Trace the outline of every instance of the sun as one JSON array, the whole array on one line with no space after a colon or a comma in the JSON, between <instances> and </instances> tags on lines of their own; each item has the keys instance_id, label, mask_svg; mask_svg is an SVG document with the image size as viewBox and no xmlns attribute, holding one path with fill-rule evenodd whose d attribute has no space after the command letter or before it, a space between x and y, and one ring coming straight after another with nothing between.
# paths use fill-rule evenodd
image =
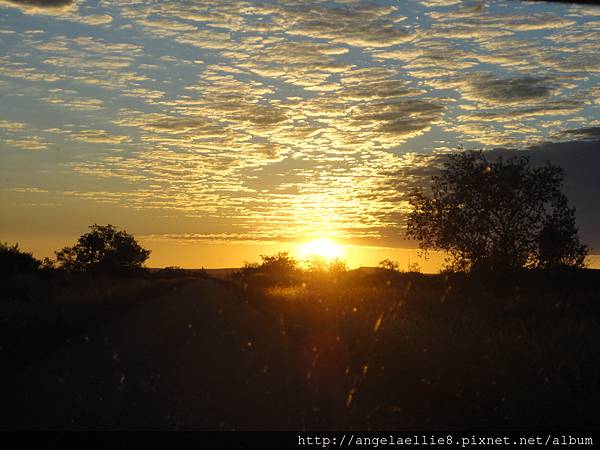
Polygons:
<instances>
[{"instance_id":1,"label":"sun","mask_svg":"<svg viewBox=\"0 0 600 450\"><path fill-rule=\"evenodd\" d=\"M343 256L343 250L341 246L326 238L319 238L298 246L298 253L301 259L309 259L316 257L330 261Z\"/></svg>"}]
</instances>

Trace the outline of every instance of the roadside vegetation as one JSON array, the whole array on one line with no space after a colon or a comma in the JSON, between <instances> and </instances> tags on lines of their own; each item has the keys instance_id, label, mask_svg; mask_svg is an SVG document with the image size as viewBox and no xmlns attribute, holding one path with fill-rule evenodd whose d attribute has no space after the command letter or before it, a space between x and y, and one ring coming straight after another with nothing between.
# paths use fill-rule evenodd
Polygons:
<instances>
[{"instance_id":1,"label":"roadside vegetation","mask_svg":"<svg viewBox=\"0 0 600 450\"><path fill-rule=\"evenodd\" d=\"M291 367L298 387L310 393L304 410L309 428L398 429L504 429L562 427L582 429L598 426L600 391L600 350L596 344L600 336L600 274L591 269L523 271L511 279L484 279L466 274L427 275L416 272L400 272L395 264L384 261L380 268L335 272L290 271L285 276L270 271L275 266L270 259L268 264L258 265L251 271L244 270L232 278L231 283L240 298L269 317L279 328L290 354Z\"/></svg>"}]
</instances>

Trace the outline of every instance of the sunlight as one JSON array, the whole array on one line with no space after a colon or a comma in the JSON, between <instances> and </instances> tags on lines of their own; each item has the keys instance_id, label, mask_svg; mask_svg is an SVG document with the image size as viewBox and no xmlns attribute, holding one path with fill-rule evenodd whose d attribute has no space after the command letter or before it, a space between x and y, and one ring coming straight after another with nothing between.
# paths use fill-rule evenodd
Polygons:
<instances>
[{"instance_id":1,"label":"sunlight","mask_svg":"<svg viewBox=\"0 0 600 450\"><path fill-rule=\"evenodd\" d=\"M326 238L319 238L303 244L300 244L298 248L298 253L301 259L309 259L314 257L318 257L330 261L343 256L343 250L341 246Z\"/></svg>"}]
</instances>

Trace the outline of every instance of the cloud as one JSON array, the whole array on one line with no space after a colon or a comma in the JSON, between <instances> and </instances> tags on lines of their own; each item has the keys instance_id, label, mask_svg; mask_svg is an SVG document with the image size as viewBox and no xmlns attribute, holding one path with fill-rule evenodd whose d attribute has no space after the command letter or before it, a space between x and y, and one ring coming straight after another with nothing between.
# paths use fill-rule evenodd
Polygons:
<instances>
[{"instance_id":1,"label":"cloud","mask_svg":"<svg viewBox=\"0 0 600 450\"><path fill-rule=\"evenodd\" d=\"M161 140L161 135L175 135L195 140L202 139L210 139L217 140L224 137L227 133L226 128L221 125L217 121L194 117L160 117L153 121L145 122L143 118L141 121L128 122L130 125L139 126L142 130L158 134L156 138L159 143ZM163 142L168 142L169 138L165 138ZM127 124L127 119L120 124Z\"/></svg>"},{"instance_id":2,"label":"cloud","mask_svg":"<svg viewBox=\"0 0 600 450\"><path fill-rule=\"evenodd\" d=\"M414 38L408 30L398 24L398 19L390 15L397 10L392 7L377 6L370 4L359 4L349 7L306 7L286 10L282 13L283 19L290 25L285 29L288 34L328 40L336 43L372 49L387 47L408 42Z\"/></svg>"},{"instance_id":3,"label":"cloud","mask_svg":"<svg viewBox=\"0 0 600 450\"><path fill-rule=\"evenodd\" d=\"M551 90L547 83L547 79L530 76L524 76L505 78L501 78L491 75L485 75L473 79L470 83L470 92L471 96L478 100L481 99L501 104L514 103L540 99L547 97L551 94Z\"/></svg>"},{"instance_id":4,"label":"cloud","mask_svg":"<svg viewBox=\"0 0 600 450\"><path fill-rule=\"evenodd\" d=\"M232 44L230 33L217 30L207 29L198 29L194 31L186 31L177 35L174 39L177 42L181 44L185 44L205 49L220 50L231 48Z\"/></svg>"},{"instance_id":5,"label":"cloud","mask_svg":"<svg viewBox=\"0 0 600 450\"><path fill-rule=\"evenodd\" d=\"M54 105L60 105L71 110L84 111L94 111L104 109L104 102L99 99L78 97L76 91L59 89L50 89L47 91L48 95L39 99L45 102Z\"/></svg>"},{"instance_id":6,"label":"cloud","mask_svg":"<svg viewBox=\"0 0 600 450\"><path fill-rule=\"evenodd\" d=\"M20 148L26 150L32 150L36 151L48 149L48 143L39 137L20 137L22 138L10 139L3 139L1 143L11 146Z\"/></svg>"},{"instance_id":7,"label":"cloud","mask_svg":"<svg viewBox=\"0 0 600 450\"><path fill-rule=\"evenodd\" d=\"M0 0L0 7L11 7L19 9L23 14L38 14L55 16L57 19L80 23L92 26L98 26L110 24L113 19L111 15L106 13L79 14L78 2L74 0Z\"/></svg>"},{"instance_id":8,"label":"cloud","mask_svg":"<svg viewBox=\"0 0 600 450\"><path fill-rule=\"evenodd\" d=\"M22 188L17 187L13 188L3 188L3 190L8 191L10 191L22 193L48 193L49 191L45 189L34 187L28 187Z\"/></svg>"},{"instance_id":9,"label":"cloud","mask_svg":"<svg viewBox=\"0 0 600 450\"><path fill-rule=\"evenodd\" d=\"M33 82L54 82L62 79L61 75L54 73L44 71L34 67L30 67L18 62L8 62L0 65L0 75L11 78L30 81ZM3 62L0 56L0 63Z\"/></svg>"},{"instance_id":10,"label":"cloud","mask_svg":"<svg viewBox=\"0 0 600 450\"><path fill-rule=\"evenodd\" d=\"M121 144L127 142L131 140L128 136L120 135L116 135L104 130L96 130L90 129L88 130L83 130L79 132L72 135L72 138L75 140L84 142L88 143L101 144Z\"/></svg>"},{"instance_id":11,"label":"cloud","mask_svg":"<svg viewBox=\"0 0 600 450\"><path fill-rule=\"evenodd\" d=\"M19 9L26 14L36 14L59 15L70 12L73 12L77 10L77 3L73 0L0 0L0 6L10 7L11 6Z\"/></svg>"},{"instance_id":12,"label":"cloud","mask_svg":"<svg viewBox=\"0 0 600 450\"><path fill-rule=\"evenodd\" d=\"M85 24L94 26L97 25L106 25L112 23L113 19L111 15L105 14L92 14L88 15L80 15L73 19L80 23L85 23Z\"/></svg>"},{"instance_id":13,"label":"cloud","mask_svg":"<svg viewBox=\"0 0 600 450\"><path fill-rule=\"evenodd\" d=\"M417 132L427 129L431 124L439 119L444 107L426 100L414 99L405 99L407 100L389 101L378 103L372 103L365 106L359 106L355 111L352 118L355 123L362 124L372 123L376 125L376 131L382 133L387 133L400 136L409 135L413 135Z\"/></svg>"},{"instance_id":14,"label":"cloud","mask_svg":"<svg viewBox=\"0 0 600 450\"><path fill-rule=\"evenodd\" d=\"M600 127L588 127L586 128L582 128L565 130L558 133L557 136L558 137L566 139L589 140L594 141L600 141Z\"/></svg>"},{"instance_id":15,"label":"cloud","mask_svg":"<svg viewBox=\"0 0 600 450\"><path fill-rule=\"evenodd\" d=\"M536 106L530 107L503 108L499 109L473 112L474 113L462 114L457 117L459 122L465 122L469 121L482 123L483 122L503 122L501 123L521 121L528 119L546 116L563 116L573 114L581 110L584 106L584 102L577 100L566 100L562 101L546 101Z\"/></svg>"},{"instance_id":16,"label":"cloud","mask_svg":"<svg viewBox=\"0 0 600 450\"><path fill-rule=\"evenodd\" d=\"M3 0L13 4L21 5L32 6L40 8L57 9L63 9L69 6L75 2L72 0Z\"/></svg>"},{"instance_id":17,"label":"cloud","mask_svg":"<svg viewBox=\"0 0 600 450\"><path fill-rule=\"evenodd\" d=\"M0 120L0 129L9 130L21 130L25 129L27 125L25 123L9 121L7 120Z\"/></svg>"},{"instance_id":18,"label":"cloud","mask_svg":"<svg viewBox=\"0 0 600 450\"><path fill-rule=\"evenodd\" d=\"M148 19L139 19L138 23L145 26L153 28L159 28L163 30L176 31L193 31L197 30L197 27L192 25L180 22L164 19L146 20Z\"/></svg>"},{"instance_id":19,"label":"cloud","mask_svg":"<svg viewBox=\"0 0 600 450\"><path fill-rule=\"evenodd\" d=\"M460 0L420 0L420 3L427 7L431 7L450 6L455 5L460 3L462 1Z\"/></svg>"},{"instance_id":20,"label":"cloud","mask_svg":"<svg viewBox=\"0 0 600 450\"><path fill-rule=\"evenodd\" d=\"M564 17L560 17L552 13L536 13L526 16L512 16L500 17L499 20L505 22L508 29L521 32L524 31L533 31L546 30L561 29L572 26L576 23L574 20Z\"/></svg>"},{"instance_id":21,"label":"cloud","mask_svg":"<svg viewBox=\"0 0 600 450\"><path fill-rule=\"evenodd\" d=\"M494 14L489 13L484 2L472 6L465 2L466 6L450 11L434 11L426 14L436 20L434 30L447 38L486 39L486 34L491 33L487 37L509 35L516 32L539 31L549 31L567 28L576 24L574 20L551 13L545 12L533 12L521 15L514 11L519 8L511 8L510 13L504 15L500 10ZM469 30L472 36L467 35ZM448 25L455 25L454 28Z\"/></svg>"},{"instance_id":22,"label":"cloud","mask_svg":"<svg viewBox=\"0 0 600 450\"><path fill-rule=\"evenodd\" d=\"M278 124L287 120L287 116L280 108L272 106L263 106L257 105L246 109L240 117L241 120L248 121L256 125L266 125L264 126Z\"/></svg>"},{"instance_id":23,"label":"cloud","mask_svg":"<svg viewBox=\"0 0 600 450\"><path fill-rule=\"evenodd\" d=\"M448 0L405 2L325 1L276 0L267 3L212 0L189 2L174 1L146 2L140 0L126 2L69 3L77 12L56 8L56 18L84 24L67 30L52 26L16 34L1 34L1 47L8 50L0 58L0 86L16 111L11 119L31 122L31 126L0 120L0 128L17 148L41 148L46 140L31 138L30 131L38 129L78 156L68 161L68 174L84 182L66 194L90 202L99 201L205 223L207 219L227 228L223 240L287 239L327 230L373 243L402 242L402 225L407 209L405 191L427 179L435 169L437 154L461 142L476 146L522 146L553 137L558 140L597 139L595 118L600 104L600 92L596 89L599 60L596 42L599 28L585 15L575 21L558 6L473 3ZM28 18L10 14L2 19L4 27L16 29ZM199 230L206 238L221 240L218 232ZM113 17L118 18L114 28L105 26ZM550 9L560 11L555 15L538 12ZM32 167L53 163L40 159ZM28 115L33 104L40 112Z\"/></svg>"},{"instance_id":24,"label":"cloud","mask_svg":"<svg viewBox=\"0 0 600 450\"><path fill-rule=\"evenodd\" d=\"M396 80L381 80L383 81L366 82L358 84L342 89L339 93L340 96L353 100L383 99L399 97L417 94L420 92L408 87L408 83L406 81Z\"/></svg>"}]
</instances>

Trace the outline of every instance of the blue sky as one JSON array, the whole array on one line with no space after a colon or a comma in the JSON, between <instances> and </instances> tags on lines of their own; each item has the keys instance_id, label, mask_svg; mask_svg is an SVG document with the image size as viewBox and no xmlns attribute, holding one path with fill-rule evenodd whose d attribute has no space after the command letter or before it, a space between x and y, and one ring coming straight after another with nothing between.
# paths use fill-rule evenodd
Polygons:
<instances>
[{"instance_id":1,"label":"blue sky","mask_svg":"<svg viewBox=\"0 0 600 450\"><path fill-rule=\"evenodd\" d=\"M538 2L425 0L363 2L275 1L271 2L205 1L4 1L0 2L0 203L3 211L0 227L4 240L18 241L42 256L75 239L90 223L111 223L127 228L154 249L154 264L177 264L186 252L184 265L233 265L262 252L267 243L275 248L321 236L368 249L415 248L403 235L407 190L428 180L436 155L458 148L507 148L544 155L543 148L570 142L557 159L568 160L568 149L581 147L581 165L599 162L589 144L600 139L600 7ZM600 247L598 208L588 205L598 191L596 172L590 173L588 188L575 183L579 170L576 165L567 175L567 187L575 206L584 211L580 224L583 240ZM207 257L188 255L199 250Z\"/></svg>"}]
</instances>

